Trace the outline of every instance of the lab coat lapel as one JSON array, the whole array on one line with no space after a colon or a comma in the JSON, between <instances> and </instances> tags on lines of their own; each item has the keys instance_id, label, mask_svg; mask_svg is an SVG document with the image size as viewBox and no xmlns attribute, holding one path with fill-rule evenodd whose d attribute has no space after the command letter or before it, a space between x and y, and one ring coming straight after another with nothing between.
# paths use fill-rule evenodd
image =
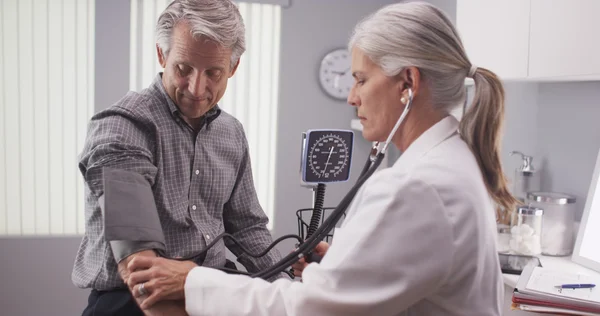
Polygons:
<instances>
[{"instance_id":1,"label":"lab coat lapel","mask_svg":"<svg viewBox=\"0 0 600 316\"><path fill-rule=\"evenodd\" d=\"M397 160L394 165L394 168L401 168L405 170L411 169L415 162L416 162L429 151L444 141L458 132L458 128L459 124L455 116L449 115L437 123L426 131L413 142L407 149Z\"/></svg>"}]
</instances>

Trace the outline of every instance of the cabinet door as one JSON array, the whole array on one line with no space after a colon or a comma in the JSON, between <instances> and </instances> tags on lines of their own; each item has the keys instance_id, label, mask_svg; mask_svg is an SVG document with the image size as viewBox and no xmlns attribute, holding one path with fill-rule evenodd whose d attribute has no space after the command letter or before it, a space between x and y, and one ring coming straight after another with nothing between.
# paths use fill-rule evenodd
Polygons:
<instances>
[{"instance_id":1,"label":"cabinet door","mask_svg":"<svg viewBox=\"0 0 600 316\"><path fill-rule=\"evenodd\" d=\"M456 23L467 53L472 63L478 66L486 68L494 72L503 79L522 79L528 76L529 24L530 0L503 0L499 1L485 0L458 0Z\"/></svg>"},{"instance_id":2,"label":"cabinet door","mask_svg":"<svg viewBox=\"0 0 600 316\"><path fill-rule=\"evenodd\" d=\"M584 76L600 75L600 0L531 0L531 23L530 46L529 75L533 78L563 77L574 76Z\"/></svg>"}]
</instances>

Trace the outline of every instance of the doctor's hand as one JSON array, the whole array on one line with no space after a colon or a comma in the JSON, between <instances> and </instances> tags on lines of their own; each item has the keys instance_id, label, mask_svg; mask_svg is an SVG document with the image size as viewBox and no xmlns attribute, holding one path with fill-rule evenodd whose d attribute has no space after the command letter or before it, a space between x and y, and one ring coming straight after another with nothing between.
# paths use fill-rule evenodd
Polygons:
<instances>
[{"instance_id":1,"label":"doctor's hand","mask_svg":"<svg viewBox=\"0 0 600 316\"><path fill-rule=\"evenodd\" d=\"M305 258L302 258L291 266L296 277L301 277L303 271L309 263L306 262ZM323 257L327 251L329 247L329 244L325 242L321 242L314 248L313 252L321 257Z\"/></svg>"},{"instance_id":2,"label":"doctor's hand","mask_svg":"<svg viewBox=\"0 0 600 316\"><path fill-rule=\"evenodd\" d=\"M148 309L156 303L163 300L182 300L185 298L184 291L184 287L187 275L197 265L191 261L178 261L157 257L153 258L149 257L136 257L131 260L127 267L130 274L127 280L127 285L135 296L139 298L146 295L141 304L141 309Z\"/></svg>"}]
</instances>

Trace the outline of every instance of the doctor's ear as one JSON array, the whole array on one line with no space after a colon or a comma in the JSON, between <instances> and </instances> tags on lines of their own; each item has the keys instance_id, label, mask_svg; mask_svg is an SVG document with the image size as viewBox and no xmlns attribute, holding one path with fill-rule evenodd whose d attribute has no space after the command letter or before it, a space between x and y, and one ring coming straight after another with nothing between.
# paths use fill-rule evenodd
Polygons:
<instances>
[{"instance_id":1,"label":"doctor's ear","mask_svg":"<svg viewBox=\"0 0 600 316\"><path fill-rule=\"evenodd\" d=\"M409 99L409 94L408 90L411 89L413 98L417 95L420 87L421 77L420 70L416 67L405 67L396 77L399 82L399 87L400 99L403 104L407 104Z\"/></svg>"}]
</instances>

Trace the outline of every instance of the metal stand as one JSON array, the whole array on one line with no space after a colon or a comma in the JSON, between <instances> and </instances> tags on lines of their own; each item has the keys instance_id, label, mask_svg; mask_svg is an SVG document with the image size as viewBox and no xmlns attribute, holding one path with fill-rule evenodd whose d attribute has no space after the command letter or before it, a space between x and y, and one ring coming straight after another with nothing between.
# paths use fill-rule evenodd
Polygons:
<instances>
[{"instance_id":1,"label":"metal stand","mask_svg":"<svg viewBox=\"0 0 600 316\"><path fill-rule=\"evenodd\" d=\"M304 209L300 209L296 211L297 220L298 224L298 235L304 240L307 236L310 220L314 208L306 208ZM323 215L321 218L321 225L327 216L328 217L331 212L336 208L333 207L323 208ZM329 243L333 240L333 231L329 232L323 240ZM342 219L345 218L345 214Z\"/></svg>"}]
</instances>

